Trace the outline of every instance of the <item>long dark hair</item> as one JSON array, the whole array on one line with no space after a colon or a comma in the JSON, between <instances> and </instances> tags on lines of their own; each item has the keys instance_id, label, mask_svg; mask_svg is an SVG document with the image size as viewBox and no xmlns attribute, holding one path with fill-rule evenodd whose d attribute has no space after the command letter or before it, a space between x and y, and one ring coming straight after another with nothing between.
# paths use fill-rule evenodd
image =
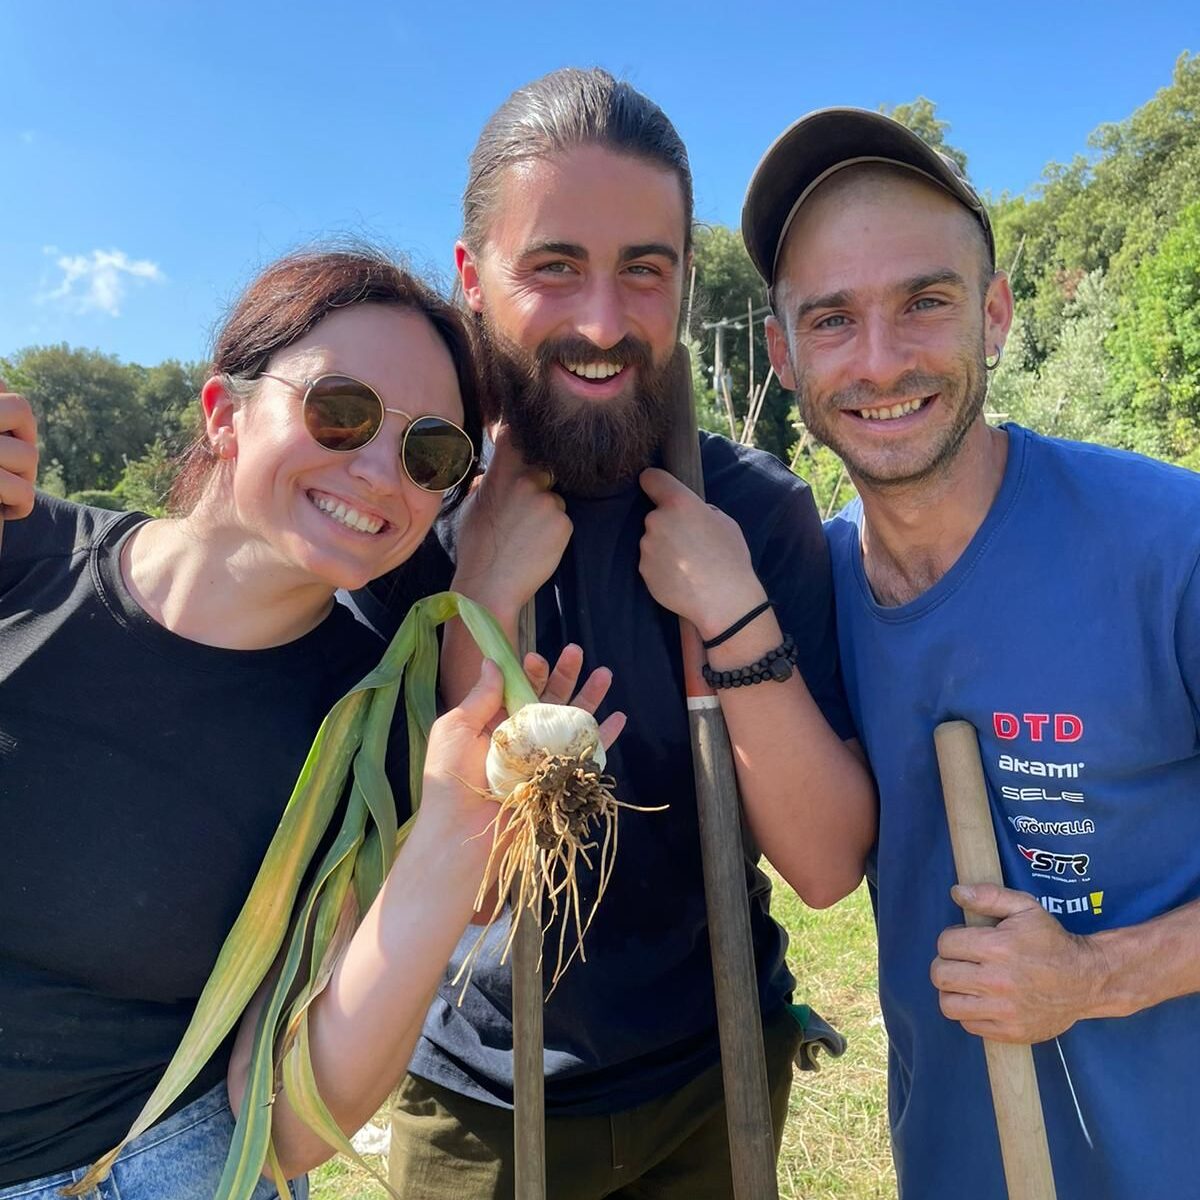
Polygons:
<instances>
[{"instance_id":1,"label":"long dark hair","mask_svg":"<svg viewBox=\"0 0 1200 1200\"><path fill-rule=\"evenodd\" d=\"M253 395L257 380L275 354L305 336L320 320L332 312L366 303L386 305L420 314L427 319L445 345L454 364L464 412L463 426L478 451L483 439L480 391L469 335L457 310L417 277L375 247L357 245L352 248L309 249L290 254L266 267L245 289L216 334L209 374L223 377L233 392L247 399ZM169 510L184 515L195 507L218 464L206 437L200 435L185 452L169 498ZM475 469L444 498L447 509L457 506L467 494Z\"/></svg>"}]
</instances>

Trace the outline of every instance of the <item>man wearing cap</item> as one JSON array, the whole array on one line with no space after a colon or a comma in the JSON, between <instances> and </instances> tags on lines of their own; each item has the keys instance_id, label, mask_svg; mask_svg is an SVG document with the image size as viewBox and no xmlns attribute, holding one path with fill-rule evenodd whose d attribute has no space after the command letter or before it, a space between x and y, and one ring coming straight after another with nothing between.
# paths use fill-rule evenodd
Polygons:
<instances>
[{"instance_id":1,"label":"man wearing cap","mask_svg":"<svg viewBox=\"0 0 1200 1200\"><path fill-rule=\"evenodd\" d=\"M1200 1071L1200 477L1138 456L1041 437L1013 424L992 429L983 420L987 373L999 361L1014 307L983 204L953 165L896 122L876 113L830 108L801 119L772 145L751 179L742 219L745 242L771 293L770 359L813 435L840 454L860 497L826 528L833 562L840 648L851 708L878 782L881 826L870 876L877 904L881 1000L890 1039L889 1108L901 1195L928 1200L1006 1196L981 1037L1033 1044L1059 1196L1147 1200L1196 1194L1200 1169ZM1006 887L950 888L954 871L932 740L935 725L959 717L977 728ZM962 928L960 909L998 919L996 928Z\"/></svg>"}]
</instances>

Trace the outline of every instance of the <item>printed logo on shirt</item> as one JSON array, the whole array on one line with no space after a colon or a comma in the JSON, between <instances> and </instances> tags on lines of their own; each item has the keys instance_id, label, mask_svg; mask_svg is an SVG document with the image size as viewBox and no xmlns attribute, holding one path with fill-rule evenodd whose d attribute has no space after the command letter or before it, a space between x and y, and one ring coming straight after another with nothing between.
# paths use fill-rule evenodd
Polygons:
<instances>
[{"instance_id":1,"label":"printed logo on shirt","mask_svg":"<svg viewBox=\"0 0 1200 1200\"><path fill-rule=\"evenodd\" d=\"M1000 791L1003 798L1008 801L1029 803L1040 802L1061 801L1080 804L1084 802L1085 798L1082 792L1061 790L1056 792L1049 791L1044 788L1001 786Z\"/></svg>"},{"instance_id":2,"label":"printed logo on shirt","mask_svg":"<svg viewBox=\"0 0 1200 1200\"><path fill-rule=\"evenodd\" d=\"M1089 912L1094 916L1102 916L1105 891L1094 891L1074 897L1067 898L1045 895L1038 898L1040 904L1045 910L1053 915L1074 914Z\"/></svg>"},{"instance_id":3,"label":"printed logo on shirt","mask_svg":"<svg viewBox=\"0 0 1200 1200\"><path fill-rule=\"evenodd\" d=\"M1073 881L1087 880L1090 860L1089 854L1081 853L1074 854L1053 852L1038 848L1029 848L1018 844L1017 849L1030 864L1034 876L1063 878Z\"/></svg>"},{"instance_id":4,"label":"printed logo on shirt","mask_svg":"<svg viewBox=\"0 0 1200 1200\"><path fill-rule=\"evenodd\" d=\"M1067 713L1030 713L1018 714L996 711L993 715L993 726L996 736L1004 740L1013 740L1020 736L1023 726L1032 742L1041 742L1049 736L1057 743L1072 743L1081 739L1083 732L1083 722L1079 716Z\"/></svg>"},{"instance_id":5,"label":"printed logo on shirt","mask_svg":"<svg viewBox=\"0 0 1200 1200\"><path fill-rule=\"evenodd\" d=\"M998 759L997 765L999 770L1042 778L1056 778L1077 779L1085 766L1084 762L1056 763L1024 759L1003 753Z\"/></svg>"},{"instance_id":6,"label":"printed logo on shirt","mask_svg":"<svg viewBox=\"0 0 1200 1200\"><path fill-rule=\"evenodd\" d=\"M1022 815L1009 817L1010 822L1018 833L1048 836L1071 836L1091 834L1095 832L1095 824L1091 819L1052 821L1043 821L1029 816Z\"/></svg>"}]
</instances>

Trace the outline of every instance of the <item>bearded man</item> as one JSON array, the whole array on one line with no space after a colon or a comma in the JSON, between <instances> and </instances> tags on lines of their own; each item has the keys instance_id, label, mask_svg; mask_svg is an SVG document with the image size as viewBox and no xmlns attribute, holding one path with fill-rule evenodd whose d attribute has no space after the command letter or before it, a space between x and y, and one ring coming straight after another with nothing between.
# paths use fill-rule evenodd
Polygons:
<instances>
[{"instance_id":1,"label":"bearded man","mask_svg":"<svg viewBox=\"0 0 1200 1200\"><path fill-rule=\"evenodd\" d=\"M457 262L463 300L472 317L496 416L504 421L486 475L455 524L426 549L425 570L380 581L359 602L376 624L394 629L414 592L450 585L488 606L514 635L520 606L537 592L538 648L548 655L574 643L588 660L614 670L608 705L630 719L607 761L622 800L666 811L623 814L617 865L587 936L587 960L567 969L545 1009L547 1192L558 1200L723 1198L732 1193L678 623L684 616L711 642L710 668L726 673L774 655L799 667L753 686L720 689L751 832L810 904L829 905L857 886L874 832L874 791L852 747L835 661L828 559L808 488L773 458L714 436L701 438L708 506L655 466L680 383L671 370L691 249L692 183L684 146L658 106L603 71L562 70L517 91L489 120L472 155ZM464 996L448 982L475 939L469 930L430 1012L393 1118L392 1182L401 1196L428 1200L510 1196L513 1190L511 976L492 950L477 961ZM768 914L769 883L748 860L747 885L777 1148L800 1031L787 1005L794 982L784 963L785 936ZM447 633L443 688L449 701L472 679L478 660L453 626ZM586 905L595 895L597 878L586 870L579 881Z\"/></svg>"}]
</instances>

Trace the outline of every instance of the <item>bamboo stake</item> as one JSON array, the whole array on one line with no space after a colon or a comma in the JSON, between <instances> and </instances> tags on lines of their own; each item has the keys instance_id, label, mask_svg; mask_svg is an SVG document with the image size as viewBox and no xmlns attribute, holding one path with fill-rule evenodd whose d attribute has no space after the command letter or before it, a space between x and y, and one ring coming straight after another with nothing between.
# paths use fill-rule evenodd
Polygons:
<instances>
[{"instance_id":1,"label":"bamboo stake","mask_svg":"<svg viewBox=\"0 0 1200 1200\"><path fill-rule=\"evenodd\" d=\"M696 628L681 621L685 684L691 737L728 1130L735 1200L777 1200L776 1161L755 966L753 958L740 817L732 753L718 699L702 678L703 649ZM663 449L666 468L701 497L705 496L688 354L682 345L676 350L677 410Z\"/></svg>"},{"instance_id":2,"label":"bamboo stake","mask_svg":"<svg viewBox=\"0 0 1200 1200\"><path fill-rule=\"evenodd\" d=\"M748 391L752 396L754 389L755 368L754 353L754 327L753 304L752 297L747 297L748 337Z\"/></svg>"},{"instance_id":3,"label":"bamboo stake","mask_svg":"<svg viewBox=\"0 0 1200 1200\"><path fill-rule=\"evenodd\" d=\"M1055 1200L1056 1193L1031 1046L983 1040L1009 1200ZM993 883L1004 886L975 728L966 721L950 721L937 726L934 737L958 881L963 884ZM996 925L995 919L967 912L964 917L968 926Z\"/></svg>"},{"instance_id":4,"label":"bamboo stake","mask_svg":"<svg viewBox=\"0 0 1200 1200\"><path fill-rule=\"evenodd\" d=\"M543 978L540 965L542 945L541 919L530 920L527 912L517 926L512 952L514 1129L515 1176L515 1200L546 1200L544 1077ZM532 597L521 609L518 626L518 649L520 658L536 649L536 601Z\"/></svg>"},{"instance_id":5,"label":"bamboo stake","mask_svg":"<svg viewBox=\"0 0 1200 1200\"><path fill-rule=\"evenodd\" d=\"M822 515L822 520L829 520L836 508L838 495L843 482L846 476L846 469L844 465L841 465L826 507Z\"/></svg>"},{"instance_id":6,"label":"bamboo stake","mask_svg":"<svg viewBox=\"0 0 1200 1200\"><path fill-rule=\"evenodd\" d=\"M742 444L753 445L754 436L764 403L766 393L774 376L774 368L771 367L762 383L752 392L751 403L748 413L746 426L743 432Z\"/></svg>"},{"instance_id":7,"label":"bamboo stake","mask_svg":"<svg viewBox=\"0 0 1200 1200\"><path fill-rule=\"evenodd\" d=\"M791 460L789 469L794 473L798 465L800 459L811 440L811 435L806 426L801 433L800 440Z\"/></svg>"},{"instance_id":8,"label":"bamboo stake","mask_svg":"<svg viewBox=\"0 0 1200 1200\"><path fill-rule=\"evenodd\" d=\"M724 350L724 341L725 325L723 320L714 327L714 387L717 395L724 403L729 424L731 440L737 441L737 435L735 415L729 390L725 385Z\"/></svg>"}]
</instances>

